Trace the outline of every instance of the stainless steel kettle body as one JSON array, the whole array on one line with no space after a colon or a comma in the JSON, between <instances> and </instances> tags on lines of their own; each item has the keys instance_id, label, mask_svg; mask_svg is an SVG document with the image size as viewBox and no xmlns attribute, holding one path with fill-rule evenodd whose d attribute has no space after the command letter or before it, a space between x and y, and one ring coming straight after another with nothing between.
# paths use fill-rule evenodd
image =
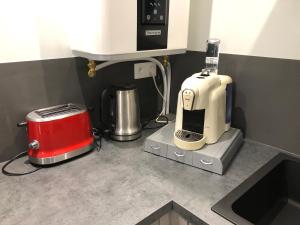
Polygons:
<instances>
[{"instance_id":1,"label":"stainless steel kettle body","mask_svg":"<svg viewBox=\"0 0 300 225\"><path fill-rule=\"evenodd\" d=\"M104 90L102 94L102 121L110 131L110 137L115 140L120 141L129 141L137 139L141 136L141 132L140 111L138 93L136 86L125 86L123 87L114 87Z\"/></svg>"}]
</instances>

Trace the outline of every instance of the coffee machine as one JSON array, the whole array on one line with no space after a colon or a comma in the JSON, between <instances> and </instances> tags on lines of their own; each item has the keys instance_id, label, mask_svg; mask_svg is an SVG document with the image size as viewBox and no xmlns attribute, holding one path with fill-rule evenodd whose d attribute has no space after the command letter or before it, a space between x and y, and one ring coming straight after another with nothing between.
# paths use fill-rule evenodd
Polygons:
<instances>
[{"instance_id":1,"label":"coffee machine","mask_svg":"<svg viewBox=\"0 0 300 225\"><path fill-rule=\"evenodd\" d=\"M203 71L203 72L195 74L185 80L178 95L177 111L176 116L176 121L174 135L174 142L177 147L186 150L198 150L206 144L211 144L216 143L223 133L229 130L231 122L231 106L232 84L232 80L229 76L221 75L207 71Z\"/></svg>"},{"instance_id":2,"label":"coffee machine","mask_svg":"<svg viewBox=\"0 0 300 225\"><path fill-rule=\"evenodd\" d=\"M176 117L175 123L171 122L151 135L146 138L144 146L144 151L189 165L222 175L230 163L231 160L239 149L243 142L243 137L242 132L238 129L231 127L232 95L232 80L230 76L218 74L219 50L220 40L216 39L209 39L207 42L207 47L205 63L206 65L202 72L193 75L184 81L178 94L178 99Z\"/></svg>"}]
</instances>

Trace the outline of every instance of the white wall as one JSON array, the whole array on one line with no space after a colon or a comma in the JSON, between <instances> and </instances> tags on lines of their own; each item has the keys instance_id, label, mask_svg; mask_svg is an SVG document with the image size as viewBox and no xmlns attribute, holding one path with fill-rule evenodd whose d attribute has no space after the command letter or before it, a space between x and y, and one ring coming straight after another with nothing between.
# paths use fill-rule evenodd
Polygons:
<instances>
[{"instance_id":1,"label":"white wall","mask_svg":"<svg viewBox=\"0 0 300 225\"><path fill-rule=\"evenodd\" d=\"M70 6L71 1L65 0L25 0L2 0L0 10L0 63L7 62L21 61L68 57L72 56L69 46L67 31L69 19L72 13Z\"/></svg>"},{"instance_id":2,"label":"white wall","mask_svg":"<svg viewBox=\"0 0 300 225\"><path fill-rule=\"evenodd\" d=\"M212 1L213 0L191 0L190 7L190 17L189 30L188 45L188 49L198 51L205 51L206 49L206 40L209 38L211 25Z\"/></svg>"},{"instance_id":3,"label":"white wall","mask_svg":"<svg viewBox=\"0 0 300 225\"><path fill-rule=\"evenodd\" d=\"M191 20L189 36L189 49L197 51L205 51L205 45L203 43L207 37L212 37L221 39L221 52L225 53L247 55L294 59L300 59L300 0L205 0L191 0ZM202 10L212 8L209 13Z\"/></svg>"}]
</instances>

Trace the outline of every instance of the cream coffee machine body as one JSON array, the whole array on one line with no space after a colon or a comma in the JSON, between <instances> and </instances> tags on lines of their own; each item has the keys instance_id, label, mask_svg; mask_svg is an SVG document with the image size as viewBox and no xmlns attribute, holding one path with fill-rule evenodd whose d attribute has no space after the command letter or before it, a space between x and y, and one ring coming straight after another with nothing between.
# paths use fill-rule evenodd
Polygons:
<instances>
[{"instance_id":1,"label":"cream coffee machine body","mask_svg":"<svg viewBox=\"0 0 300 225\"><path fill-rule=\"evenodd\" d=\"M223 75L200 73L196 73L184 81L178 96L175 130L174 135L174 142L177 147L186 150L198 150L206 144L211 144L216 143L223 133L229 130L231 123L232 85L232 80L229 76Z\"/></svg>"}]
</instances>

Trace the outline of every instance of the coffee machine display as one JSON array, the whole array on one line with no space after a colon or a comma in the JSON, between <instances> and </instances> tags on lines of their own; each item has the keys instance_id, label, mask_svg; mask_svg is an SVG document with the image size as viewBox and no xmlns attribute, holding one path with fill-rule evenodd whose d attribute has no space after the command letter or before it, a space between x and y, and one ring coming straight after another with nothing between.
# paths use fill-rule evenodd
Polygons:
<instances>
[{"instance_id":1,"label":"coffee machine display","mask_svg":"<svg viewBox=\"0 0 300 225\"><path fill-rule=\"evenodd\" d=\"M104 90L101 96L101 108L100 112L101 116L101 120L104 127L108 132L111 139L119 141L131 141L136 139L141 136L140 110L137 88L133 85L125 85L123 86L114 86Z\"/></svg>"},{"instance_id":2,"label":"coffee machine display","mask_svg":"<svg viewBox=\"0 0 300 225\"><path fill-rule=\"evenodd\" d=\"M212 144L217 142L224 132L229 130L231 121L231 90L232 80L229 76L223 75L219 75L205 71L204 72L195 74L185 80L178 95L177 111L176 116L176 122L174 134L174 142L177 147L186 150L197 150L201 148L206 144Z\"/></svg>"}]
</instances>

